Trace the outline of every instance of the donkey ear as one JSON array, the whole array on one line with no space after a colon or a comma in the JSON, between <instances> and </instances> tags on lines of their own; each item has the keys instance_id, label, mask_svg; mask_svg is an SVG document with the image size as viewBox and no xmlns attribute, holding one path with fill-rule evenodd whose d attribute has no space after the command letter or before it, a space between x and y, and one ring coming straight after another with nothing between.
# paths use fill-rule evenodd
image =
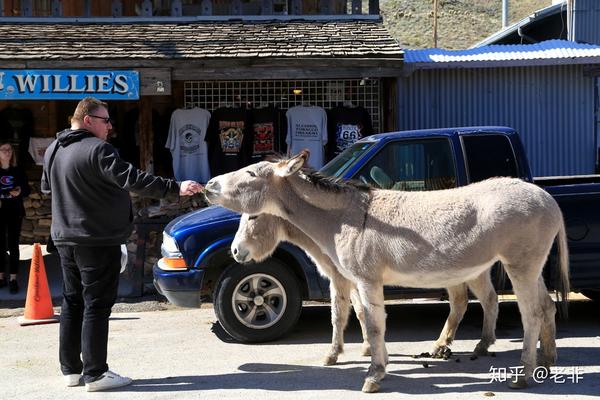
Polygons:
<instances>
[{"instance_id":1,"label":"donkey ear","mask_svg":"<svg viewBox=\"0 0 600 400\"><path fill-rule=\"evenodd\" d=\"M303 149L299 154L288 160L283 162L279 163L276 169L276 175L282 177L286 177L292 175L302 168L308 159L310 154L310 153L307 149Z\"/></svg>"}]
</instances>

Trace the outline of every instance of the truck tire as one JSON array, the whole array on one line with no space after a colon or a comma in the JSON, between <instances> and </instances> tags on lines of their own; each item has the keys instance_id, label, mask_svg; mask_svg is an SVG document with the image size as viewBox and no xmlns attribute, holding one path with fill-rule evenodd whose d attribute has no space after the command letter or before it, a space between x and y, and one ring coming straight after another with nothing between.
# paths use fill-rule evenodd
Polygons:
<instances>
[{"instance_id":1,"label":"truck tire","mask_svg":"<svg viewBox=\"0 0 600 400\"><path fill-rule=\"evenodd\" d=\"M223 273L219 282L216 287L214 297L214 307L215 313L221 325L228 334L238 341L247 343L272 341L288 333L295 325L301 313L302 301L298 280L291 270L273 258L258 264L241 265L236 263L227 268Z\"/></svg>"},{"instance_id":2,"label":"truck tire","mask_svg":"<svg viewBox=\"0 0 600 400\"><path fill-rule=\"evenodd\" d=\"M590 289L586 289L588 290L582 290L581 293L590 299L596 302L600 302L600 290Z\"/></svg>"}]
</instances>

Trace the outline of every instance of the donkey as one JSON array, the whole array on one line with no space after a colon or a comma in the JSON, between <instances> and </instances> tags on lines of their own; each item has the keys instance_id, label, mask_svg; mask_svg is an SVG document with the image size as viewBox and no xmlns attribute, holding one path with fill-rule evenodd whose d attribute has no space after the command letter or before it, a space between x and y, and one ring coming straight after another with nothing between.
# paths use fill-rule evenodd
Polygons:
<instances>
[{"instance_id":1,"label":"donkey","mask_svg":"<svg viewBox=\"0 0 600 400\"><path fill-rule=\"evenodd\" d=\"M256 215L242 214L239 226L231 246L232 254L237 263L260 262L272 255L280 241L286 241L301 247L314 262L319 273L330 280L332 330L332 345L323 361L325 365L335 364L344 347L343 333L349 319L349 298L352 303L361 327L363 338L362 355L370 355L362 305L355 285L340 274L330 258L322 252L316 243L299 229L284 219L270 214L260 214ZM435 343L432 356L440 357L448 352L458 326L467 309L468 301L467 285L480 301L484 311L484 321L481 340L473 352L477 355L485 355L490 345L495 342L495 327L498 311L497 295L490 280L490 274L485 272L473 281L448 288L450 307L450 313L439 337Z\"/></svg>"},{"instance_id":2,"label":"donkey","mask_svg":"<svg viewBox=\"0 0 600 400\"><path fill-rule=\"evenodd\" d=\"M205 197L211 202L241 213L255 214L268 213L284 218L312 238L332 261L342 275L356 285L364 309L371 355L371 362L362 388L363 392L377 392L384 377L387 356L384 343L385 321L383 282L391 282L403 286L439 288L458 285L476 278L489 269L497 261L501 261L517 296L524 332L521 360L524 375L511 380L511 387L524 388L537 365L536 347L539 338L541 345L541 365L548 367L556 362L555 319L556 308L542 279L542 270L555 239L557 243L562 298L566 304L569 286L568 275L568 254L564 221L556 201L544 189L515 178L496 178L453 189L425 192L406 192L386 190L334 181L315 173L301 170L310 155L307 150L289 159L276 162L265 161L210 179L205 188Z\"/></svg>"}]
</instances>

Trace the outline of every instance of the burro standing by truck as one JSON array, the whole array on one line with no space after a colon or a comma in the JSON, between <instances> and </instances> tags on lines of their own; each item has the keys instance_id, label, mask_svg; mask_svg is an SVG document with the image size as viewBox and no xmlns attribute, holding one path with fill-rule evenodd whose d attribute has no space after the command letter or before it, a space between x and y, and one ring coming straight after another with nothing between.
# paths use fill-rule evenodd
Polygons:
<instances>
[{"instance_id":1,"label":"burro standing by truck","mask_svg":"<svg viewBox=\"0 0 600 400\"><path fill-rule=\"evenodd\" d=\"M600 297L600 176L585 176L532 178L526 156L518 134L511 128L486 126L408 131L374 135L357 142L321 169L322 174L345 180L352 179L381 188L408 191L440 190L461 186L499 176L515 177L540 186L553 196L559 205L565 219L569 250L571 291L581 292L597 301ZM311 261L301 249L283 242L270 258L261 263L240 267L230 255L230 246L239 224L240 215L220 207L209 207L178 217L164 229L162 252L163 257L154 267L155 287L175 305L197 308L204 301L213 301L216 313L236 322L226 326L227 331L238 340L252 342L272 340L288 332L301 312L302 300L325 300L329 299L328 282L320 277ZM440 295L441 290L386 287L386 299L405 297ZM267 292L262 304L271 302L277 306L270 309L257 305L248 295L250 286L258 275L261 284L277 290ZM551 289L557 288L556 269L545 267L543 274L545 284ZM501 292L510 290L509 283L498 279L496 289ZM556 253L553 249L547 263L556 264ZM249 309L254 310L252 319L246 318ZM269 293L277 293L273 299L268 298Z\"/></svg>"}]
</instances>

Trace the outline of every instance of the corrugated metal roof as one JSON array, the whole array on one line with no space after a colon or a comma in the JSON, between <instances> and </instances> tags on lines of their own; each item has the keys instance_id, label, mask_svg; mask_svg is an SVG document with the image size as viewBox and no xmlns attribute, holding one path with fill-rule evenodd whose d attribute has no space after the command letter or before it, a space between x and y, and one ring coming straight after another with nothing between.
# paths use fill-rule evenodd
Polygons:
<instances>
[{"instance_id":1,"label":"corrugated metal roof","mask_svg":"<svg viewBox=\"0 0 600 400\"><path fill-rule=\"evenodd\" d=\"M145 60L223 58L273 57L290 58L314 57L357 58L401 58L402 51L399 45L389 34L380 20L356 20L268 21L215 21L183 23L17 23L0 22L0 60L76 60L141 59Z\"/></svg>"},{"instance_id":2,"label":"corrugated metal roof","mask_svg":"<svg viewBox=\"0 0 600 400\"><path fill-rule=\"evenodd\" d=\"M577 63L594 61L600 57L600 45L585 44L562 40L549 40L535 44L511 45L492 45L463 50L428 49L414 50L405 50L404 60L405 64L434 63L455 63L488 62L508 62L520 60L544 60L544 65L565 64L565 60L571 60L582 59Z\"/></svg>"}]
</instances>

